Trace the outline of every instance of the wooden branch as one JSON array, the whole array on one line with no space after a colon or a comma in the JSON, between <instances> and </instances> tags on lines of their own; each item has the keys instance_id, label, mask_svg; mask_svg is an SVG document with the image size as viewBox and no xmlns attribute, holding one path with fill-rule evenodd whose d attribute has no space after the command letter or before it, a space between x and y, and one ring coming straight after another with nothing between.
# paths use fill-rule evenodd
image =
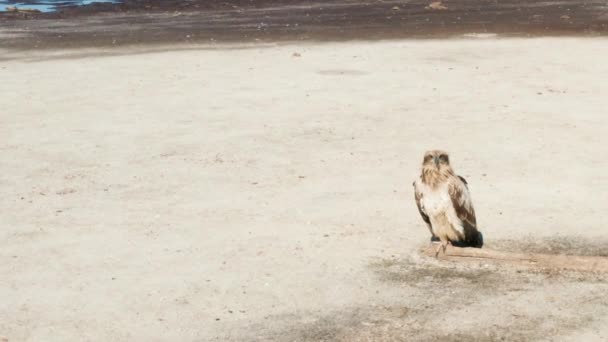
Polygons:
<instances>
[{"instance_id":1,"label":"wooden branch","mask_svg":"<svg viewBox=\"0 0 608 342\"><path fill-rule=\"evenodd\" d=\"M445 254L441 250L438 257L440 260L461 261L484 261L509 264L531 268L562 270L608 273L608 257L592 256L559 255L526 253L514 253L498 251L484 248L462 248L449 245L446 250ZM435 257L437 245L432 245L421 249L421 253L427 256Z\"/></svg>"}]
</instances>

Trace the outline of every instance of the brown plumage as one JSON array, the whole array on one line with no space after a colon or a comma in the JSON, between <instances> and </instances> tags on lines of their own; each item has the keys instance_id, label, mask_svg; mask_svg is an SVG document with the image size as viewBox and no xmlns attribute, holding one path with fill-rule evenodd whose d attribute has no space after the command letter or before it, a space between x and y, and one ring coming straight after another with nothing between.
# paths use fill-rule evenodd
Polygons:
<instances>
[{"instance_id":1,"label":"brown plumage","mask_svg":"<svg viewBox=\"0 0 608 342\"><path fill-rule=\"evenodd\" d=\"M422 165L422 171L420 177L414 182L415 200L420 214L427 225L432 235L432 239L439 239L441 243L437 250L437 256L442 247L444 251L448 243L461 246L481 247L483 243L481 234L477 228L475 213L465 178L456 175L451 167L448 154L442 151L434 150L425 153Z\"/></svg>"}]
</instances>

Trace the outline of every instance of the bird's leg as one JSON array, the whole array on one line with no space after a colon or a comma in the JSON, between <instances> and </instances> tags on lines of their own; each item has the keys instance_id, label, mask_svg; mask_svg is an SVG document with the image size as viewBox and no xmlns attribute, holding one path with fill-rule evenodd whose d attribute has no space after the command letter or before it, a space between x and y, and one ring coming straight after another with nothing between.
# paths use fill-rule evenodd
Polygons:
<instances>
[{"instance_id":1,"label":"bird's leg","mask_svg":"<svg viewBox=\"0 0 608 342\"><path fill-rule=\"evenodd\" d=\"M435 257L438 258L440 252L443 248L444 244L444 240L442 239L440 243L437 247L436 250Z\"/></svg>"},{"instance_id":2,"label":"bird's leg","mask_svg":"<svg viewBox=\"0 0 608 342\"><path fill-rule=\"evenodd\" d=\"M446 243L442 242L443 252L443 254L446 255L446 250L448 245L451 245L451 241L447 240L444 242Z\"/></svg>"},{"instance_id":3,"label":"bird's leg","mask_svg":"<svg viewBox=\"0 0 608 342\"><path fill-rule=\"evenodd\" d=\"M438 247L437 246L435 257L438 258L439 253L442 249L444 256L446 253L446 249L448 244L450 244L450 241L446 239L441 239L441 241Z\"/></svg>"}]
</instances>

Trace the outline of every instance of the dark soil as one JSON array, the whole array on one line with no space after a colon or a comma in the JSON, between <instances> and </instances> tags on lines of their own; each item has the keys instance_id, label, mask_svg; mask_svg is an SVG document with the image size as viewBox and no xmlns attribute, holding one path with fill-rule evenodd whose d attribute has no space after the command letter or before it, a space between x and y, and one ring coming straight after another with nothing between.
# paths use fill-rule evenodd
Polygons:
<instances>
[{"instance_id":1,"label":"dark soil","mask_svg":"<svg viewBox=\"0 0 608 342\"><path fill-rule=\"evenodd\" d=\"M4 34L0 35L0 46L20 49L71 47L108 47L122 45L181 43L199 43L314 40L319 41L364 40L409 38L432 38L458 36L467 33L493 33L509 36L602 35L608 34L608 3L604 1L523 1L515 0L497 1L478 0L441 2L448 9L436 10L426 7L433 1L348 1L326 0L317 1L269 0L129 0L120 4L98 3L86 6L65 8L55 13L0 13L0 28Z\"/></svg>"}]
</instances>

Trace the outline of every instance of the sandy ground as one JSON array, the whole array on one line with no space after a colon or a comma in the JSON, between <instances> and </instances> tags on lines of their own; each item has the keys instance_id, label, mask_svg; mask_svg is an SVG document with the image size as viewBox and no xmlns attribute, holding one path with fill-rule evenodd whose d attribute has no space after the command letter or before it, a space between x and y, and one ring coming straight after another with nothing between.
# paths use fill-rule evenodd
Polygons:
<instances>
[{"instance_id":1,"label":"sandy ground","mask_svg":"<svg viewBox=\"0 0 608 342\"><path fill-rule=\"evenodd\" d=\"M608 163L605 132L608 127L608 65L600 56L608 56L608 43L605 38L473 39L452 40L246 45L153 52L124 48L105 58L69 51L11 53L12 59L0 63L0 209L0 341L401 341L607 341L608 337L608 284L606 276L499 268L490 264L456 265L420 257L415 250L428 242L429 234L415 208L411 185L425 149L442 148L450 151L455 169L469 181L481 229L490 248L606 256L607 250Z\"/></svg>"}]
</instances>

